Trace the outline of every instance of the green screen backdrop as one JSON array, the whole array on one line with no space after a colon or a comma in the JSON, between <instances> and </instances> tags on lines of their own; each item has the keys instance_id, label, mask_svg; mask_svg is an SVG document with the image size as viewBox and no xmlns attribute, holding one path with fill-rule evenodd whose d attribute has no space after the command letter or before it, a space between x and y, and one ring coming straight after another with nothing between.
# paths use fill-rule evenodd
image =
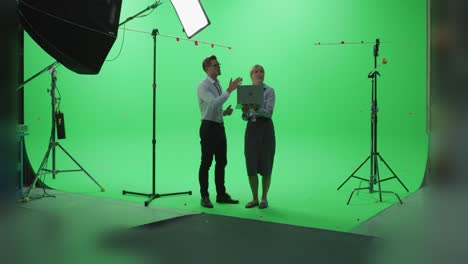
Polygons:
<instances>
[{"instance_id":1,"label":"green screen backdrop","mask_svg":"<svg viewBox=\"0 0 468 264\"><path fill-rule=\"evenodd\" d=\"M163 193L193 190L194 195L173 196L156 199L151 205L343 231L350 230L397 201L393 195L384 195L384 203L378 202L378 195L363 191L355 195L350 205L345 205L351 190L366 184L353 178L338 192L338 187L370 153L370 122L371 82L367 75L373 68L373 45L313 45L317 42L370 41L381 38L380 58L387 57L389 64L379 65L378 102L379 106L378 147L381 154L412 192L419 188L424 174L428 144L426 127L426 0L395 1L293 0L285 2L261 0L222 1L204 0L202 4L212 24L194 37L199 43L161 36L157 37L156 192ZM122 29L107 59L118 58L104 64L99 75L78 75L62 66L58 68L58 88L61 96L60 108L65 114L66 139L58 141L107 189L104 193L82 172L58 174L55 180L49 175L44 177L45 183L59 190L143 202L146 198L121 195L122 190L150 193L152 178L152 80L153 40L149 32L156 28L164 35L186 37L171 3L167 1L148 16L133 20ZM265 82L276 90L276 103L273 117L276 133L277 147L267 210L245 209L244 205L251 199L243 152L243 140L246 123L240 119L240 110L225 118L228 146L228 164L226 170L226 184L229 194L241 201L241 205L217 205L211 210L202 208L199 203L198 168L201 154L199 139L200 114L196 98L197 85L206 76L201 67L202 59L215 54L222 65L221 85L226 89L230 78L243 77L245 84L250 84L249 70L255 63L265 66ZM50 75L44 73L25 87L25 118L30 134L26 139L27 151L33 167L37 169L47 148L51 128ZM25 47L25 75L30 76L55 61L27 36ZM150 0L123 1L121 21L135 14L154 2ZM381 184L383 189L397 192L403 197L409 195L395 179ZM73 163L58 149L57 170L74 169ZM213 164L210 174L210 194L215 197ZM369 163L356 175L369 178ZM224 106L236 105L236 94L232 94ZM380 163L381 179L391 175ZM215 47L200 42L215 43Z\"/></svg>"}]
</instances>

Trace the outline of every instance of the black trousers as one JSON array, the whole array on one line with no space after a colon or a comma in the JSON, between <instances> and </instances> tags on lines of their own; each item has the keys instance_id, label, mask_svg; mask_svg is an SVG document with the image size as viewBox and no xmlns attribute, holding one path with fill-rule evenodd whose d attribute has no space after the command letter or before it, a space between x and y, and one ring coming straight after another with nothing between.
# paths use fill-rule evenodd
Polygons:
<instances>
[{"instance_id":1,"label":"black trousers","mask_svg":"<svg viewBox=\"0 0 468 264\"><path fill-rule=\"evenodd\" d=\"M200 128L201 160L199 171L199 176L200 192L202 197L209 197L208 186L209 186L208 181L209 170L211 166L214 156L216 161L215 170L215 182L217 194L218 196L222 196L227 192L224 184L225 178L225 168L227 164L227 143L224 125L216 122L203 120Z\"/></svg>"}]
</instances>

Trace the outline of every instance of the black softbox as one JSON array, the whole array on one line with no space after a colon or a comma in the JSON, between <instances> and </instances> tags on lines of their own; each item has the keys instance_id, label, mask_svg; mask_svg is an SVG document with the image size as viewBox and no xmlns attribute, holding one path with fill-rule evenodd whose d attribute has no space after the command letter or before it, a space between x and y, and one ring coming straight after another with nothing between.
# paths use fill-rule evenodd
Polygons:
<instances>
[{"instance_id":1,"label":"black softbox","mask_svg":"<svg viewBox=\"0 0 468 264\"><path fill-rule=\"evenodd\" d=\"M117 36L120 14L122 0L20 0L18 6L19 15L23 26L32 38L50 55L69 69L77 73L84 74L97 74L100 70Z\"/></svg>"}]
</instances>

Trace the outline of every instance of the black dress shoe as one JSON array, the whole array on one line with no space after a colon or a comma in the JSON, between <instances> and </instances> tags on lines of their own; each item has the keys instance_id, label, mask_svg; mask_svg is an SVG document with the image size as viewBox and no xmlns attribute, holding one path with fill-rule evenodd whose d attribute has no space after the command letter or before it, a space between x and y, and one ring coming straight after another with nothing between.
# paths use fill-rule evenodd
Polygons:
<instances>
[{"instance_id":1,"label":"black dress shoe","mask_svg":"<svg viewBox=\"0 0 468 264\"><path fill-rule=\"evenodd\" d=\"M210 198L202 198L201 201L201 205L206 208L212 208L214 207L210 200L208 199Z\"/></svg>"},{"instance_id":2,"label":"black dress shoe","mask_svg":"<svg viewBox=\"0 0 468 264\"><path fill-rule=\"evenodd\" d=\"M216 201L217 203L228 204L238 204L239 202L239 200L235 200L231 198L228 194L224 194L226 195L218 196L217 197Z\"/></svg>"}]
</instances>

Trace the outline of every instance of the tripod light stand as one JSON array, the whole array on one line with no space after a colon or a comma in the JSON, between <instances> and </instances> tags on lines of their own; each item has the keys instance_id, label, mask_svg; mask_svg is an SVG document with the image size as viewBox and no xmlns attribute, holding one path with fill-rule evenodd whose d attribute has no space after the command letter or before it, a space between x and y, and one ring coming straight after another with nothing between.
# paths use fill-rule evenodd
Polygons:
<instances>
[{"instance_id":1,"label":"tripod light stand","mask_svg":"<svg viewBox=\"0 0 468 264\"><path fill-rule=\"evenodd\" d=\"M85 0L81 2L71 3L64 8L56 9L58 0L43 1L37 0L26 1L20 0L18 10L23 26L38 44L57 61L47 67L20 85L17 91L34 78L46 71L50 72L52 76L52 88L50 92L52 99L52 130L49 147L31 186L23 200L25 202L29 201L30 192L37 182L42 171L51 172L54 178L58 172L83 171L104 191L97 181L55 140L56 122L56 100L55 96L56 80L55 66L62 64L74 72L82 74L97 74L100 70L103 63L117 36L118 27L138 17L143 13L159 6L161 2L157 1L135 15L128 18L123 23L117 24L120 18L121 0L108 1L104 0ZM81 170L58 171L55 167L55 149L57 145L62 151L79 166ZM52 153L52 170L45 169L50 153ZM88 40L84 42L75 42L77 38ZM43 15L54 12L55 16ZM57 32L64 32L70 35L57 34ZM76 23L69 23L70 19Z\"/></svg>"},{"instance_id":2,"label":"tripod light stand","mask_svg":"<svg viewBox=\"0 0 468 264\"><path fill-rule=\"evenodd\" d=\"M56 89L56 83L57 79L56 75L57 71L52 65L56 65L56 63L53 63L48 71L49 71L51 75L51 88L49 91L51 96L52 118L52 128L48 148L44 156L34 179L29 189L26 193L23 198L23 202L28 202L30 197L31 191L35 186L38 180L41 173L51 173L54 179L56 174L64 172L72 172L83 171L95 184L99 186L102 192L106 191L70 154L65 149L60 143L56 141L56 135L57 113L57 100L55 95ZM56 170L56 147L58 147L81 169L69 170ZM50 154L52 154L52 169L47 169L46 167ZM45 193L44 196L55 197L46 193Z\"/></svg>"},{"instance_id":3,"label":"tripod light stand","mask_svg":"<svg viewBox=\"0 0 468 264\"><path fill-rule=\"evenodd\" d=\"M156 134L155 128L156 120L156 64L156 38L159 33L157 29L154 29L151 34L153 38L153 82L152 86L153 90L153 105L152 112L153 116L152 139L152 193L142 193L122 190L122 195L130 194L148 197L148 199L144 203L145 206L148 206L154 199L159 198L165 196L177 195L182 194L187 194L192 195L192 191L179 192L173 193L161 194L157 194L155 189L155 185L156 153L156 142L155 138Z\"/></svg>"},{"instance_id":4,"label":"tripod light stand","mask_svg":"<svg viewBox=\"0 0 468 264\"><path fill-rule=\"evenodd\" d=\"M374 70L368 74L368 78L372 79L372 91L371 114L371 145L370 154L358 167L336 190L340 190L342 186L352 178L356 178L369 183L369 187L355 188L351 193L347 203L349 205L354 193L361 190L369 190L370 193L379 193L380 202L382 202L382 193L387 193L394 194L398 199L401 205L403 203L398 194L394 192L381 190L381 182L383 182L392 179L397 179L407 192L409 192L408 188L403 183L390 167L377 150L377 115L378 111L377 98L377 80L380 75L377 69L377 59L379 51L380 40L376 39L373 52L374 58ZM370 178L366 179L355 175L367 161L370 161ZM385 179L380 179L379 168L379 159L386 166L393 176ZM378 190L374 190L374 185L378 185Z\"/></svg>"},{"instance_id":5,"label":"tripod light stand","mask_svg":"<svg viewBox=\"0 0 468 264\"><path fill-rule=\"evenodd\" d=\"M192 37L210 24L210 23L199 1L170 0L171 1L184 28L184 32L186 33L188 38ZM156 142L155 137L156 109L156 38L159 33L157 29L154 29L151 34L153 38L153 86L152 84L153 91L153 126L152 149L152 193L148 194L122 190L122 195L130 194L148 197L148 200L143 203L146 206L156 198L173 195L184 194L192 195L192 191L162 194L157 194L155 188L155 165L156 155L155 146ZM157 3L159 6L159 1Z\"/></svg>"}]
</instances>

